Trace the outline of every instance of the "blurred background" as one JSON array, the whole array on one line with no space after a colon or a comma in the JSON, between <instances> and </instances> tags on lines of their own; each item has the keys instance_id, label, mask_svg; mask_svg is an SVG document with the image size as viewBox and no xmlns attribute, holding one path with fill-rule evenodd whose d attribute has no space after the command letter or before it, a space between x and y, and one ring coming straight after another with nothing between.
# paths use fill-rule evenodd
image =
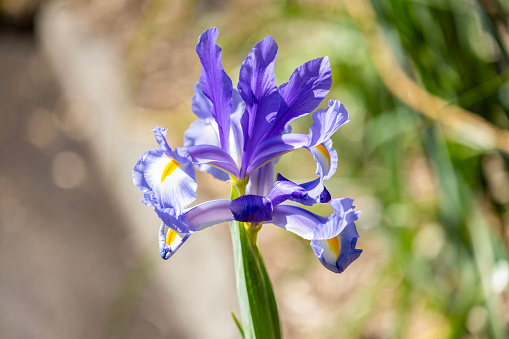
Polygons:
<instances>
[{"instance_id":1,"label":"blurred background","mask_svg":"<svg viewBox=\"0 0 509 339\"><path fill-rule=\"evenodd\" d=\"M131 183L131 168L146 149L157 147L150 129L158 125L169 128L168 141L173 146L182 146L183 132L195 118L189 107L201 66L193 49L201 32L211 26L219 27L224 67L235 85L241 63L257 40L271 34L280 46L275 70L277 84L285 83L295 68L307 60L326 55L330 56L334 84L326 99L340 99L350 112L351 121L332 137L340 158L338 173L326 183L333 197L351 197L362 214L357 224L363 255L341 275L332 274L320 265L306 241L267 224L259 235L259 244L273 281L285 338L509 338L509 170L509 3L501 0L388 0L384 1L288 0L109 0L0 0L0 338L240 338L229 312L238 312L229 232L226 224L197 233L168 261L160 260L156 239L159 223L153 211L140 203L142 195ZM279 161L277 170L297 183L314 178L314 164L308 152L297 151ZM198 202L229 196L229 185L198 173ZM292 123L293 131L306 133L312 121L310 115ZM328 213L319 206L314 212Z\"/></svg>"}]
</instances>

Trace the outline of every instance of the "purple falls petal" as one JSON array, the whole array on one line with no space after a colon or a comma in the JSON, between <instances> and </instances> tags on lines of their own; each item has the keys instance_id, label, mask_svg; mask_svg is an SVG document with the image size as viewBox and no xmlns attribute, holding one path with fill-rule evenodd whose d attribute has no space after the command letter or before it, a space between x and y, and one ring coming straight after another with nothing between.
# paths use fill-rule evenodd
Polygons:
<instances>
[{"instance_id":1,"label":"purple falls petal","mask_svg":"<svg viewBox=\"0 0 509 339\"><path fill-rule=\"evenodd\" d=\"M247 195L239 197L231 202L230 209L236 221L256 223L266 221L270 221L272 218L272 206L271 202L267 199L263 197L255 195Z\"/></svg>"},{"instance_id":2,"label":"purple falls petal","mask_svg":"<svg viewBox=\"0 0 509 339\"><path fill-rule=\"evenodd\" d=\"M305 239L310 240L324 240L334 238L344 229L346 225L357 220L360 212L355 212L352 199L345 198L341 199L334 199L329 202L334 211L329 217L320 216L299 207L286 205L280 205L274 206L272 223L300 236Z\"/></svg>"},{"instance_id":3,"label":"purple falls petal","mask_svg":"<svg viewBox=\"0 0 509 339\"><path fill-rule=\"evenodd\" d=\"M332 177L336 171L338 164L338 156L336 151L333 147L332 139L328 138L322 143L316 146L306 147L312 154L317 165L316 173L322 180L326 180Z\"/></svg>"},{"instance_id":4,"label":"purple falls petal","mask_svg":"<svg viewBox=\"0 0 509 339\"><path fill-rule=\"evenodd\" d=\"M355 206L353 206L353 200L348 198L342 198L338 199L334 199L329 202L334 211L323 226L317 229L316 230L313 239L319 239L324 240L333 238L343 231L343 230L348 224L352 223L358 219L360 212L355 212Z\"/></svg>"},{"instance_id":5,"label":"purple falls petal","mask_svg":"<svg viewBox=\"0 0 509 339\"><path fill-rule=\"evenodd\" d=\"M196 46L196 51L202 64L202 70L199 80L201 89L205 95L212 103L212 108L211 113L218 125L220 144L225 151L229 150L230 117L232 100L232 82L224 70L221 63L221 54L222 50L216 43L218 35L218 31L216 27L211 27L204 32L199 38L198 44Z\"/></svg>"},{"instance_id":6,"label":"purple falls petal","mask_svg":"<svg viewBox=\"0 0 509 339\"><path fill-rule=\"evenodd\" d=\"M281 103L271 131L270 136L280 135L285 127L290 121L314 111L328 93L332 83L332 79L330 65L328 56L309 61L299 66L292 74L288 82L281 85L278 89L281 99Z\"/></svg>"},{"instance_id":7,"label":"purple falls petal","mask_svg":"<svg viewBox=\"0 0 509 339\"><path fill-rule=\"evenodd\" d=\"M185 212L185 216L191 232L196 232L217 224L230 221L234 219L229 207L230 207L231 200L213 200L198 205Z\"/></svg>"},{"instance_id":8,"label":"purple falls petal","mask_svg":"<svg viewBox=\"0 0 509 339\"><path fill-rule=\"evenodd\" d=\"M158 235L159 251L162 258L166 260L170 258L182 245L186 240L190 237L191 233L179 233L175 231L170 228L163 222L159 230ZM168 237L168 233L170 233L171 237ZM172 242L168 243L170 239ZM175 234L171 234L172 231Z\"/></svg>"},{"instance_id":9,"label":"purple falls petal","mask_svg":"<svg viewBox=\"0 0 509 339\"><path fill-rule=\"evenodd\" d=\"M163 211L168 208L175 209L177 213L181 211L196 199L196 194L197 186L194 169L191 163L177 163L160 149L153 149L146 152L138 161L134 167L133 172L133 182L144 194L150 194L150 199L145 198L144 203L153 206Z\"/></svg>"},{"instance_id":10,"label":"purple falls petal","mask_svg":"<svg viewBox=\"0 0 509 339\"><path fill-rule=\"evenodd\" d=\"M270 222L307 240L313 239L317 229L323 226L323 224L327 222L327 217L320 216L313 213L300 207L287 205L276 205L272 213L272 219Z\"/></svg>"},{"instance_id":11,"label":"purple falls petal","mask_svg":"<svg viewBox=\"0 0 509 339\"><path fill-rule=\"evenodd\" d=\"M338 247L331 245L331 240L312 240L310 244L315 254L324 267L335 273L341 273L354 261L359 257L362 252L362 249L357 249L356 246L357 240L359 236L354 223L353 222L347 225L346 225L342 232L334 239L332 239ZM339 253L335 252L339 249Z\"/></svg>"},{"instance_id":12,"label":"purple falls petal","mask_svg":"<svg viewBox=\"0 0 509 339\"><path fill-rule=\"evenodd\" d=\"M240 70L238 88L239 93L246 105L245 111L241 121L244 138L244 152L249 155L260 142L265 134L270 131L271 122L274 118L278 110L280 98L275 82L274 69L274 63L277 52L277 45L271 36L268 36L256 44L242 64ZM244 157L242 167L246 168L250 157Z\"/></svg>"}]
</instances>

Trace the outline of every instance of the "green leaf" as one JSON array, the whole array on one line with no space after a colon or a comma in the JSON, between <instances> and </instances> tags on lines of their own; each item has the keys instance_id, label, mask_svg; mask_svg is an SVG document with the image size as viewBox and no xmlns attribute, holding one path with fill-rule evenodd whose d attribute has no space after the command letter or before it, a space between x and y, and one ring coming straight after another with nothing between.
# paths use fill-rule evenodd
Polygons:
<instances>
[{"instance_id":1,"label":"green leaf","mask_svg":"<svg viewBox=\"0 0 509 339\"><path fill-rule=\"evenodd\" d=\"M241 333L241 334L244 339L244 331L240 322L235 314L235 313L232 309L231 313L232 317L234 320L238 328Z\"/></svg>"}]
</instances>

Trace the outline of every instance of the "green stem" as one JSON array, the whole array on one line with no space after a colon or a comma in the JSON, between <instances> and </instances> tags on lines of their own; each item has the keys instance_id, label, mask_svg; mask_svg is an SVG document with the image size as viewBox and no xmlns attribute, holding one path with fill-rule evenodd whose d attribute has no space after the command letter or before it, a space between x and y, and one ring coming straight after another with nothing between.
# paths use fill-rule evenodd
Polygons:
<instances>
[{"instance_id":1,"label":"green stem","mask_svg":"<svg viewBox=\"0 0 509 339\"><path fill-rule=\"evenodd\" d=\"M281 338L279 320L276 303L271 283L265 268L262 257L256 243L257 234L261 227L260 225L251 226L251 224L233 221L229 223L233 247L238 299L241 312L243 335L245 339L263 338L264 339L277 339ZM245 182L234 182L231 197L232 200L240 196L245 194Z\"/></svg>"}]
</instances>

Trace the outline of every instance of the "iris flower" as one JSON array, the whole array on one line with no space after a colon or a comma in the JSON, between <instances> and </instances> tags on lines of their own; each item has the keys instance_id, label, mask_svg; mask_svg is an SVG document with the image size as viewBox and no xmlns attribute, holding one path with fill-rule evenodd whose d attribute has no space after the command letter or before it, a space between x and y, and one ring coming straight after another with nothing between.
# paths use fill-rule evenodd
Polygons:
<instances>
[{"instance_id":1,"label":"iris flower","mask_svg":"<svg viewBox=\"0 0 509 339\"><path fill-rule=\"evenodd\" d=\"M349 121L346 109L339 101L329 100L328 108L316 110L308 134L290 133L290 122L315 110L327 94L332 84L330 65L327 57L318 58L304 63L295 70L288 81L278 87L275 83L274 64L278 46L270 35L255 45L241 66L237 88L233 88L231 80L222 67L221 49L217 44L218 30L213 26L200 35L196 50L203 67L192 100L192 110L198 118L184 134L184 147L171 149L165 138L166 129L157 126L153 131L159 147L148 151L138 161L133 170L133 182L144 194L143 204L153 207L162 222L159 232L160 255L164 259L170 258L193 233L220 223L233 220L246 223L247 227L257 228L266 223L271 223L307 239L319 261L329 270L340 273L363 252L355 247L359 236L354 225L360 213L354 211L353 200L346 198L332 200L323 183L335 173L338 161L337 153L332 146L331 135L342 125ZM275 162L284 154L297 149L308 149L317 163L316 180L298 185L278 174L275 181ZM196 198L195 168L209 173L218 179L232 182L240 197L233 200L213 200L188 208ZM318 203L329 203L333 210L330 216L319 216L301 207L282 203L288 200L308 206Z\"/></svg>"}]
</instances>

